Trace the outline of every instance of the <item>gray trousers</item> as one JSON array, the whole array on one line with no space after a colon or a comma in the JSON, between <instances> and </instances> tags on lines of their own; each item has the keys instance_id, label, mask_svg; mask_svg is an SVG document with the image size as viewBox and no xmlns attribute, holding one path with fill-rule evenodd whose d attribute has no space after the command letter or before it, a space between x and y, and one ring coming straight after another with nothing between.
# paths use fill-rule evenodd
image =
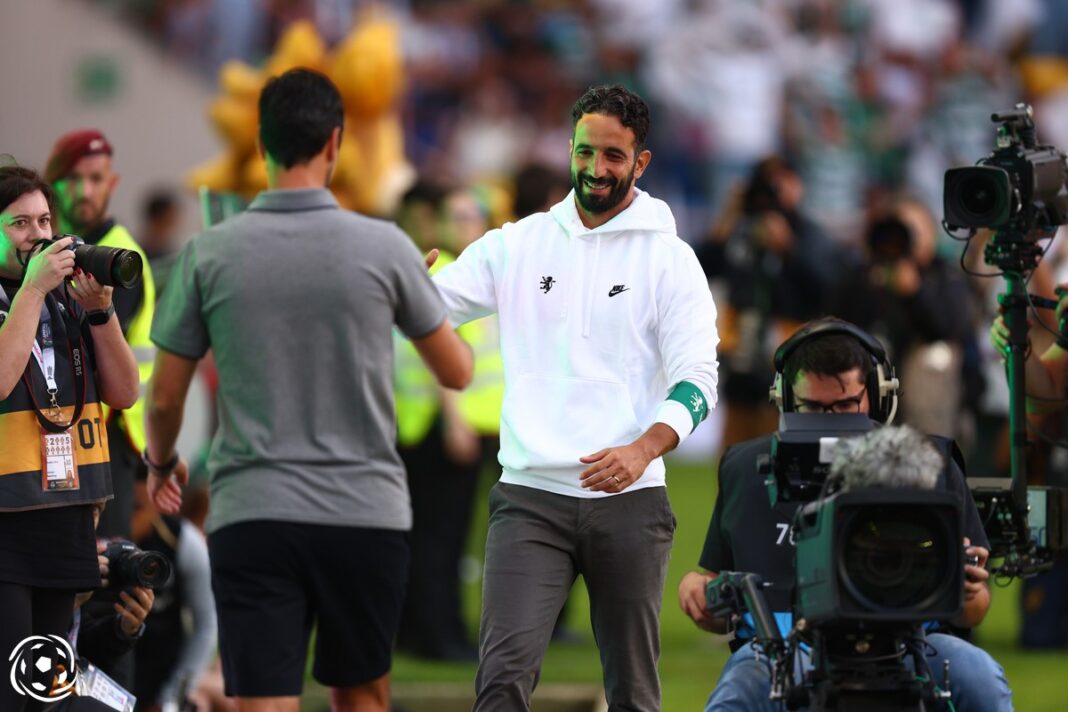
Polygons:
<instances>
[{"instance_id":1,"label":"gray trousers","mask_svg":"<svg viewBox=\"0 0 1068 712\"><path fill-rule=\"evenodd\" d=\"M675 523L665 487L651 487L604 498L590 499L565 496L521 486L498 483L491 492L479 642L480 654L474 710L496 712L528 709L554 624L577 576L582 574L589 592L592 626L603 669L606 699L612 712L654 712L660 709L660 685L657 666L660 651L659 614Z\"/></svg>"}]
</instances>

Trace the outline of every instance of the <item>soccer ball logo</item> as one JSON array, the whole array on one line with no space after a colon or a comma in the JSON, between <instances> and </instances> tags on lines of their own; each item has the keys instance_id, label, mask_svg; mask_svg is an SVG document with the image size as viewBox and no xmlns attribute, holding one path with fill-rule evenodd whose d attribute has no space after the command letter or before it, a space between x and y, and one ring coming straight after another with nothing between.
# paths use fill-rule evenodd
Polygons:
<instances>
[{"instance_id":1,"label":"soccer ball logo","mask_svg":"<svg viewBox=\"0 0 1068 712\"><path fill-rule=\"evenodd\" d=\"M31 636L21 641L8 657L11 664L10 680L12 686L20 695L27 695L36 700L44 702L53 702L69 696L74 690L77 675L74 654L68 642L59 636Z\"/></svg>"}]
</instances>

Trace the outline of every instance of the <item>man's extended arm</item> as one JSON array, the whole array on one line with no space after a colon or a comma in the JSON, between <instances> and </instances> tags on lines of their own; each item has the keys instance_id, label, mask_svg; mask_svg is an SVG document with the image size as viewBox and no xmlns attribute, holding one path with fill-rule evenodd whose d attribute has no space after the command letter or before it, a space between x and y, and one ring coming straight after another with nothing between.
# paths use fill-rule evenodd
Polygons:
<instances>
[{"instance_id":1,"label":"man's extended arm","mask_svg":"<svg viewBox=\"0 0 1068 712\"><path fill-rule=\"evenodd\" d=\"M455 261L443 267L433 275L433 280L445 304L449 320L455 327L497 312L496 289L496 274L503 266L505 259L505 240L503 231L498 229L491 231L464 249Z\"/></svg>"},{"instance_id":2,"label":"man's extended arm","mask_svg":"<svg viewBox=\"0 0 1068 712\"><path fill-rule=\"evenodd\" d=\"M172 460L176 454L175 446L182 424L185 401L198 361L161 349L157 353L153 373L146 398L145 422L147 443L146 452L149 461L157 465L162 465ZM187 469L184 461L179 460L173 476L163 476L149 468L147 487L150 499L157 510L165 513L176 514L181 506L181 484L185 484L187 477Z\"/></svg>"},{"instance_id":3,"label":"man's extended arm","mask_svg":"<svg viewBox=\"0 0 1068 712\"><path fill-rule=\"evenodd\" d=\"M463 389L469 384L473 374L473 356L470 346L460 338L446 319L439 327L426 336L412 340L413 344L428 368L442 386L453 389Z\"/></svg>"}]
</instances>

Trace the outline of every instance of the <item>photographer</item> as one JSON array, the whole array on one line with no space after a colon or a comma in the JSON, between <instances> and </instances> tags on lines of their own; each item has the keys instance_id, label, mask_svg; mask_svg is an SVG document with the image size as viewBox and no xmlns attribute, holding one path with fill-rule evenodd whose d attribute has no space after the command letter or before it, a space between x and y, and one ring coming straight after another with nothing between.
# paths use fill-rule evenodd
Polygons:
<instances>
[{"instance_id":1,"label":"photographer","mask_svg":"<svg viewBox=\"0 0 1068 712\"><path fill-rule=\"evenodd\" d=\"M97 542L97 556L101 582L98 590L78 594L75 601L74 621L68 637L79 658L89 662L126 690L132 690L132 659L130 652L146 631L145 622L155 602L155 592L150 586L137 585L128 579L128 567L119 556L120 548L100 538ZM103 507L93 507L94 525L99 526Z\"/></svg>"},{"instance_id":2,"label":"photographer","mask_svg":"<svg viewBox=\"0 0 1068 712\"><path fill-rule=\"evenodd\" d=\"M138 398L137 365L114 316L108 314L113 290L76 267L69 236L51 243L54 198L51 187L30 169L12 165L0 167L0 340L0 596L0 654L7 656L21 640L33 635L66 635L71 618L75 591L96 588L100 581L91 508L111 497L107 439L101 415L101 402L123 409ZM0 710L22 710L26 700L8 685L0 685Z\"/></svg>"},{"instance_id":3,"label":"photographer","mask_svg":"<svg viewBox=\"0 0 1068 712\"><path fill-rule=\"evenodd\" d=\"M776 410L767 403L767 384L773 375L768 366L775 345L806 321L819 315L841 272L843 251L798 212L805 188L801 178L789 163L773 155L755 165L745 186L739 188L729 209L714 227L709 239L694 248L707 277L724 280L728 303L722 313L720 397L728 409L723 440L726 446L760 435L777 422Z\"/></svg>"},{"instance_id":4,"label":"photographer","mask_svg":"<svg viewBox=\"0 0 1068 712\"><path fill-rule=\"evenodd\" d=\"M771 584L767 592L768 603L785 635L792 625L792 592L794 580L794 550L790 530L799 502L780 502L772 508L763 479L757 475L757 457L770 453L771 435L734 446L725 453L719 466L719 491L700 562L706 572L690 572L679 583L680 608L701 628L721 634L726 632L726 620L710 618L706 610L705 586L722 570L754 572ZM877 422L888 422L896 407L896 383L880 343L850 323L831 318L810 322L776 351L776 400L782 412L864 413ZM964 605L959 619L946 622L961 628L970 628L980 623L991 603L984 566L989 546L959 465L959 452L950 440L932 438L946 464L938 476L937 488L956 493L964 509L964 527L968 556L978 556L978 565L965 565ZM1000 667L982 650L950 635L932 634L927 639L941 658L951 659L951 689L957 710L1011 710L1010 692ZM769 668L746 643L754 631L742 627L732 642L732 654L709 701L706 710L771 710ZM934 671L936 679L943 675L940 668Z\"/></svg>"},{"instance_id":5,"label":"photographer","mask_svg":"<svg viewBox=\"0 0 1068 712\"><path fill-rule=\"evenodd\" d=\"M961 403L975 394L964 392L964 356L974 338L967 328L973 321L973 304L967 284L955 263L936 254L938 226L923 203L908 197L898 197L872 215L865 232L866 253L851 264L827 305L829 311L865 329L881 341L913 393L924 393L924 398L904 398L902 404L901 420L927 433L953 437L960 429Z\"/></svg>"}]
</instances>

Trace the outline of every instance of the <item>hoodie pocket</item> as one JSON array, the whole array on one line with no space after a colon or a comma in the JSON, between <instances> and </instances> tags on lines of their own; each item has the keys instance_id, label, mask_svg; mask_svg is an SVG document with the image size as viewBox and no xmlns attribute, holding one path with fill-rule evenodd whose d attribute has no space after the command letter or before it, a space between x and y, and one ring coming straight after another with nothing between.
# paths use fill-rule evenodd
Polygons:
<instances>
[{"instance_id":1,"label":"hoodie pocket","mask_svg":"<svg viewBox=\"0 0 1068 712\"><path fill-rule=\"evenodd\" d=\"M642 430L635 416L627 387L621 383L593 379L532 374L524 374L511 384L505 398L501 424L501 464L508 469L541 468L571 468L583 466L579 459L601 449L630 443L640 435Z\"/></svg>"}]
</instances>

